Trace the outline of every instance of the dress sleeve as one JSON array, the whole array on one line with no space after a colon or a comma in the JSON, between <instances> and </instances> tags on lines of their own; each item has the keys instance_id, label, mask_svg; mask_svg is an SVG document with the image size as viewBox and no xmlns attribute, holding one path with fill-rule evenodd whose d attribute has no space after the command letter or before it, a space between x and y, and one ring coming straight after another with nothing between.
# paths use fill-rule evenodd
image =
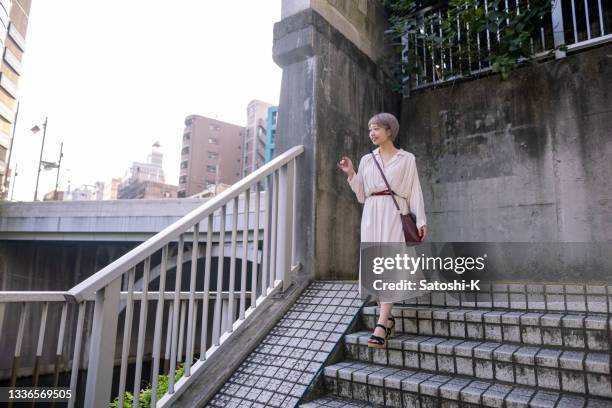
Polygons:
<instances>
[{"instance_id":1,"label":"dress sleeve","mask_svg":"<svg viewBox=\"0 0 612 408\"><path fill-rule=\"evenodd\" d=\"M416 160L412 160L410 166L412 167L410 172L413 176L411 192L410 199L410 210L416 217L416 224L417 228L420 228L427 223L426 218L424 206L424 201L423 197L420 183L416 166Z\"/></svg>"},{"instance_id":2,"label":"dress sleeve","mask_svg":"<svg viewBox=\"0 0 612 408\"><path fill-rule=\"evenodd\" d=\"M359 203L365 203L365 189L363 179L363 172L364 162L363 157L360 161L358 168L358 173L354 174L352 178L348 178L347 180L351 188L354 192L356 196Z\"/></svg>"}]
</instances>

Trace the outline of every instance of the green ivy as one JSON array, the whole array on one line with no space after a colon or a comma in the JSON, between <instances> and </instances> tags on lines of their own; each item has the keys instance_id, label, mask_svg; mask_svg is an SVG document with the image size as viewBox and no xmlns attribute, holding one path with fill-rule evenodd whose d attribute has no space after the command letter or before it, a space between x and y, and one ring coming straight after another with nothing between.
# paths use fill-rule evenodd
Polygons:
<instances>
[{"instance_id":1,"label":"green ivy","mask_svg":"<svg viewBox=\"0 0 612 408\"><path fill-rule=\"evenodd\" d=\"M152 391L150 384L140 392L138 400L139 404L138 407L149 408L151 405L151 395ZM169 384L169 375L158 375L157 400L159 401L168 390ZM134 399L133 393L126 391L124 395L124 399L123 408L132 408ZM185 368L183 363L175 370L175 384L184 374ZM119 408L119 397L116 397L113 402L109 404L109 408Z\"/></svg>"},{"instance_id":2,"label":"green ivy","mask_svg":"<svg viewBox=\"0 0 612 408\"><path fill-rule=\"evenodd\" d=\"M449 67L449 59L445 63L433 64L428 68L435 70L436 80L444 80L454 76L470 76L478 60L485 66L491 65L493 72L498 72L504 81L514 69L533 60L532 38L534 43L538 41L541 29L550 23L550 14L555 0L520 0L518 13L515 0L509 0L509 10L504 10L504 1L476 0L451 0L446 3L437 3L432 1L398 0L383 0L391 26L386 33L396 55L403 53L404 47L400 39L408 38L410 42L427 51L427 55L439 55L443 49L447 59L451 54L454 64L452 72ZM423 75L425 67L421 58L411 58L390 65L395 81L394 86L396 90L401 91L404 77L416 74ZM489 30L490 51L486 49L486 31ZM435 12L419 12L430 5ZM555 53L553 48L548 54ZM557 49L566 49L563 45ZM397 61L397 56L390 60Z\"/></svg>"}]
</instances>

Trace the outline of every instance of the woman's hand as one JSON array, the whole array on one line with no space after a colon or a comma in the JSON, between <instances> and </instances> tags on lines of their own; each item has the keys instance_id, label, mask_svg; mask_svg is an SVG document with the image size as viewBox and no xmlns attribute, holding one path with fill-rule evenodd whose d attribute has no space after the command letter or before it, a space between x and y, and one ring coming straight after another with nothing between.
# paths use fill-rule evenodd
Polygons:
<instances>
[{"instance_id":1,"label":"woman's hand","mask_svg":"<svg viewBox=\"0 0 612 408\"><path fill-rule=\"evenodd\" d=\"M425 240L428 233L428 229L427 225L423 225L423 226L419 228L419 235L421 239L421 241L423 241Z\"/></svg>"},{"instance_id":2,"label":"woman's hand","mask_svg":"<svg viewBox=\"0 0 612 408\"><path fill-rule=\"evenodd\" d=\"M350 158L343 156L337 166L338 168L344 172L351 178L353 177L355 173L354 169L353 164Z\"/></svg>"}]
</instances>

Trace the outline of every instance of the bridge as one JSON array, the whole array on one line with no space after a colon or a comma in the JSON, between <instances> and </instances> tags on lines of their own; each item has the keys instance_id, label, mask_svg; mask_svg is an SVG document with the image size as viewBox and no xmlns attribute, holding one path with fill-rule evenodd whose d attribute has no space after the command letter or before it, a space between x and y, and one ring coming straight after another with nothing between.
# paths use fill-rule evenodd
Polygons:
<instances>
[{"instance_id":1,"label":"bridge","mask_svg":"<svg viewBox=\"0 0 612 408\"><path fill-rule=\"evenodd\" d=\"M19 202L5 202L0 205L0 235L3 240L53 241L143 242L205 203L209 199L184 198L182 199L135 200ZM219 226L219 215L215 215L213 222L214 237L218 236ZM232 202L228 207L226 222L231 219L234 210ZM238 216L238 230L243 231L244 217ZM238 212L244 211L244 197L241 197L238 204ZM249 218L253 220L254 197L252 195L250 209L251 213Z\"/></svg>"}]
</instances>

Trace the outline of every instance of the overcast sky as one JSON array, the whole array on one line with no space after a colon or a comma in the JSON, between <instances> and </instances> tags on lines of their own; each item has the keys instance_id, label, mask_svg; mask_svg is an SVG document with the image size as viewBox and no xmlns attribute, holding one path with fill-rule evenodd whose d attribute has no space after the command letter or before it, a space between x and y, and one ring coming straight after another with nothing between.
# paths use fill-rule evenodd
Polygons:
<instances>
[{"instance_id":1,"label":"overcast sky","mask_svg":"<svg viewBox=\"0 0 612 408\"><path fill-rule=\"evenodd\" d=\"M246 124L246 106L251 99L259 99L277 105L280 91L281 70L271 59L273 24L280 19L280 0L252 1L177 0L172 2L153 0L115 0L93 1L71 0L34 0L30 14L22 72L19 84L21 106L16 131L11 167L18 166L13 199L33 200L42 131L33 136L29 129L49 116L43 161L55 161L59 158L60 141L64 141L64 155L60 177L60 189L65 189L69 179L73 188L123 175L132 161L145 161L153 143L158 140L162 145L167 183L177 184L184 116L198 114L241 125ZM55 170L41 172L39 196L55 188Z\"/></svg>"}]
</instances>

